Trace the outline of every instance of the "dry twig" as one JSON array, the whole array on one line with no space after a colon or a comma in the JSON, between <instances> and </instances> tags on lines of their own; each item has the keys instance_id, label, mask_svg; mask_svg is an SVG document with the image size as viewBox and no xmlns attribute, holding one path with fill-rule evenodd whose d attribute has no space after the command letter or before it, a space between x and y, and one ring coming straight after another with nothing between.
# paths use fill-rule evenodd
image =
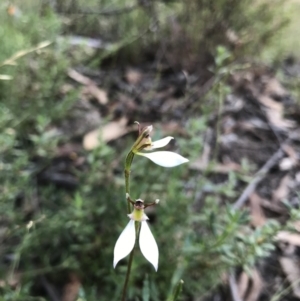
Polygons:
<instances>
[{"instance_id":1,"label":"dry twig","mask_svg":"<svg viewBox=\"0 0 300 301\"><path fill-rule=\"evenodd\" d=\"M240 298L238 288L234 273L232 271L229 276L229 284L232 297L232 300L235 301L244 301Z\"/></svg>"},{"instance_id":2,"label":"dry twig","mask_svg":"<svg viewBox=\"0 0 300 301\"><path fill-rule=\"evenodd\" d=\"M234 203L233 208L238 209L242 207L249 197L255 190L259 182L264 178L271 168L275 166L278 162L284 155L284 152L281 146L273 155L273 156L269 158L269 159L256 174L252 181L251 181L236 202Z\"/></svg>"}]
</instances>

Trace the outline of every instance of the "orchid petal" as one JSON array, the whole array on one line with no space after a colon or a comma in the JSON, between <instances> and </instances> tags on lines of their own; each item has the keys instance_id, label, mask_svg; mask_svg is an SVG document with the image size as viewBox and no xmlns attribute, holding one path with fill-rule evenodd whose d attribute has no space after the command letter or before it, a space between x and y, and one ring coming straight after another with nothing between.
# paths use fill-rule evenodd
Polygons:
<instances>
[{"instance_id":1,"label":"orchid petal","mask_svg":"<svg viewBox=\"0 0 300 301\"><path fill-rule=\"evenodd\" d=\"M146 150L150 150L158 148L161 148L165 146L173 139L174 139L173 137L169 136L167 137L166 137L162 139L152 142L152 144L149 148L145 148Z\"/></svg>"},{"instance_id":2,"label":"orchid petal","mask_svg":"<svg viewBox=\"0 0 300 301\"><path fill-rule=\"evenodd\" d=\"M159 152L145 153L139 153L138 151L137 155L140 155L146 157L158 165L165 167L174 167L180 165L189 161L189 160L176 153L167 151L157 151Z\"/></svg>"},{"instance_id":3,"label":"orchid petal","mask_svg":"<svg viewBox=\"0 0 300 301\"><path fill-rule=\"evenodd\" d=\"M113 265L115 269L118 262L125 257L131 252L134 247L136 237L135 226L135 221L131 219L123 231L120 235L116 243L114 250L114 261Z\"/></svg>"},{"instance_id":4,"label":"orchid petal","mask_svg":"<svg viewBox=\"0 0 300 301\"><path fill-rule=\"evenodd\" d=\"M139 243L141 251L144 256L154 267L157 272L158 267L158 263L159 253L157 244L146 221L142 221L141 224L141 228L140 232Z\"/></svg>"}]
</instances>

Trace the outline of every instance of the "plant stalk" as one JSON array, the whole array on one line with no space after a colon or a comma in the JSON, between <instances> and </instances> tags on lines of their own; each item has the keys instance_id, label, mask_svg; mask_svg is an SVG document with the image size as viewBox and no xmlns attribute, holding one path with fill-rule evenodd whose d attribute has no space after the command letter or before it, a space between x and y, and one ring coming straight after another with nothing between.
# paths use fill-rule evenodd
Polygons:
<instances>
[{"instance_id":1,"label":"plant stalk","mask_svg":"<svg viewBox=\"0 0 300 301\"><path fill-rule=\"evenodd\" d=\"M126 157L125 166L124 174L125 178L125 188L126 194L129 194L130 196L130 180L131 166L134 156L134 154L131 150ZM130 202L127 201L127 213L130 214L132 210L131 209Z\"/></svg>"},{"instance_id":2,"label":"plant stalk","mask_svg":"<svg viewBox=\"0 0 300 301\"><path fill-rule=\"evenodd\" d=\"M122 301L124 301L126 300L126 296L128 284L130 276L131 269L134 255L134 249L135 249L134 247L132 251L131 251L128 263L127 268L126 276L123 288L122 297ZM139 236L141 225L140 223L137 223L135 224L137 236L136 237L136 242Z\"/></svg>"},{"instance_id":3,"label":"plant stalk","mask_svg":"<svg viewBox=\"0 0 300 301\"><path fill-rule=\"evenodd\" d=\"M127 267L127 269L125 281L123 286L122 297L122 301L125 301L126 300L126 296L128 284L130 276L131 268L133 260L134 252L134 247L132 251L131 251Z\"/></svg>"},{"instance_id":4,"label":"plant stalk","mask_svg":"<svg viewBox=\"0 0 300 301\"><path fill-rule=\"evenodd\" d=\"M126 157L124 174L125 178L125 188L126 194L130 194L130 172L132 162L134 157L134 154L131 150ZM128 284L130 276L131 270L134 254L134 247L130 254L129 258L125 280L123 287L122 296L122 301L126 301L126 296ZM127 199L127 213L130 214L132 210L130 202ZM138 229L136 226L136 228L138 234L140 228L138 225Z\"/></svg>"}]
</instances>

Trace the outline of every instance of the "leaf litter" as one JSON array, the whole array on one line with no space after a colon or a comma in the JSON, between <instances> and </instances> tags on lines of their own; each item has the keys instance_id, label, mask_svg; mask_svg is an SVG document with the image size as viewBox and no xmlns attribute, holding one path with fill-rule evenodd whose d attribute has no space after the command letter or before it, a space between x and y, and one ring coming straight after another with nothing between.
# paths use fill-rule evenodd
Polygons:
<instances>
[{"instance_id":1,"label":"leaf litter","mask_svg":"<svg viewBox=\"0 0 300 301\"><path fill-rule=\"evenodd\" d=\"M236 181L235 188L239 196L246 191L241 205L249 208L252 227L258 227L265 224L268 219L276 219L281 222L286 222L289 213L283 202L287 202L294 206L298 206L300 202L296 192L300 187L299 165L300 139L296 130L300 125L300 118L296 103L268 68L254 67L246 71L235 72L230 78L231 92L224 96L223 105L218 111L211 114L206 127L199 137L203 144L202 152L189 165L191 171L201 174L207 172L217 183L229 181L227 175L232 171L242 175L246 161L255 181L247 192L247 180ZM102 143L114 144L118 147L117 141L136 129L134 121L156 124L160 131L169 135L189 137L185 127L190 118L198 118L202 111L199 100L207 91L207 80L200 79L196 72L189 74L167 68L158 70L152 67L135 68L129 67L125 70L102 70L95 74L86 70L70 69L68 75L73 81L67 88L81 86L80 107L72 117L72 123L66 120L67 126L62 125L62 129L68 128L69 134L76 127L76 139L59 147L56 160L67 160L66 164L78 169L84 162L83 150L90 151L96 148ZM271 256L281 268L281 272L270 280L263 263L258 265L249 276L243 272L238 277L237 285L242 300L251 301L262 300L273 295L279 278L284 283L285 278L290 284L294 295L298 297L298 289L295 285L295 278L300 276L300 266L296 263L298 259L296 250L300 243L300 233L279 232L276 241L283 255L285 249L292 249L293 258L286 259L286 256L273 254ZM69 184L62 181L59 176L61 171L54 165L43 172L40 176L47 175L47 181L64 186ZM75 295L81 286L76 274L65 289ZM71 187L77 187L76 175L66 169L63 174L70 173ZM95 122L85 126L91 118L83 116L95 112ZM231 198L224 198L224 203L235 201ZM258 172L267 164L262 174ZM66 300L76 299L66 296ZM273 161L268 165L271 157ZM202 202L200 193L199 202Z\"/></svg>"}]
</instances>

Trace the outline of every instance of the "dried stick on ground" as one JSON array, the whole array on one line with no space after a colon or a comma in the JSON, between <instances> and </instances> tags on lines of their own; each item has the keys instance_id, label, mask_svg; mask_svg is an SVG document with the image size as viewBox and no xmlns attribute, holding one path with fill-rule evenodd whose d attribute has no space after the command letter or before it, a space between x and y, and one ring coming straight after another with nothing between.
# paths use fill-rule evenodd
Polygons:
<instances>
[{"instance_id":1,"label":"dried stick on ground","mask_svg":"<svg viewBox=\"0 0 300 301\"><path fill-rule=\"evenodd\" d=\"M249 197L255 190L259 182L262 180L272 167L274 167L278 162L284 155L284 152L281 146L273 155L273 156L269 158L269 159L256 174L254 178L248 185L236 202L233 204L233 208L238 209L242 207ZM285 144L284 142L283 145Z\"/></svg>"},{"instance_id":2,"label":"dried stick on ground","mask_svg":"<svg viewBox=\"0 0 300 301\"><path fill-rule=\"evenodd\" d=\"M242 301L242 299L240 298L237 285L234 273L232 271L229 276L229 284L232 297L232 300L235 301Z\"/></svg>"}]
</instances>

